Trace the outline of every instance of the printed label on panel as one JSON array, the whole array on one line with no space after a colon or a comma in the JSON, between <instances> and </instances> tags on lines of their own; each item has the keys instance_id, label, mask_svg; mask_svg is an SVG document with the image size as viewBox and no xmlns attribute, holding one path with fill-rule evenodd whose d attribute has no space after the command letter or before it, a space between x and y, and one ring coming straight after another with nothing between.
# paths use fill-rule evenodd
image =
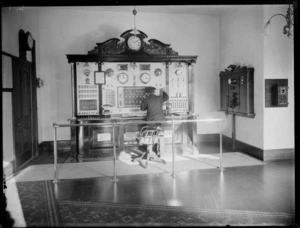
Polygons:
<instances>
[{"instance_id":1,"label":"printed label on panel","mask_svg":"<svg viewBox=\"0 0 300 228\"><path fill-rule=\"evenodd\" d=\"M109 133L100 133L102 134L97 134L97 141L111 141L111 134Z\"/></svg>"}]
</instances>

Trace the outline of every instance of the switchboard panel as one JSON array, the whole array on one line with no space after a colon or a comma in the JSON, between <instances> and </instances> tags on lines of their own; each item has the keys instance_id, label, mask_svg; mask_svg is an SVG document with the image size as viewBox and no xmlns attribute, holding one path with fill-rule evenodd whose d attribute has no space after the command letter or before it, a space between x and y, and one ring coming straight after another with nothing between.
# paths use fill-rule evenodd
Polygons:
<instances>
[{"instance_id":1,"label":"switchboard panel","mask_svg":"<svg viewBox=\"0 0 300 228\"><path fill-rule=\"evenodd\" d=\"M140 105L142 101L144 94L144 88L148 86L152 86L157 89L156 94L162 88L166 89L166 63L148 62L103 62L101 68L101 69L105 74L105 79L106 83L102 87L102 105L109 105L111 114L146 113L140 110Z\"/></svg>"},{"instance_id":2,"label":"switchboard panel","mask_svg":"<svg viewBox=\"0 0 300 228\"><path fill-rule=\"evenodd\" d=\"M163 88L168 94L170 99L163 104L166 117L172 119L177 115L185 119L189 118L194 111L193 96L194 87L193 83L193 67L196 62L197 56L182 56L172 49L171 45L155 39L146 39L147 35L138 29L138 34L130 30L121 33L122 39L116 38L111 38L103 42L97 43L95 47L86 54L67 54L68 61L71 65L72 101L72 117L70 121L75 124L79 123L85 125L71 127L71 145L72 151L76 151L76 157L77 161L112 158L114 153L119 153L125 149L124 136L127 132L134 133L139 130L141 126L132 124L116 126L104 125L86 127L85 124L96 123L108 123L140 121L145 119L146 111L141 111L140 106L145 94L145 87L151 86L156 88L156 96ZM127 43L132 39L139 39L139 48L135 49ZM194 134L190 134L186 125L180 127L192 138ZM177 137L180 142L187 142L187 137Z\"/></svg>"},{"instance_id":3,"label":"switchboard panel","mask_svg":"<svg viewBox=\"0 0 300 228\"><path fill-rule=\"evenodd\" d=\"M171 108L170 106L172 112L181 113L187 113L189 110L188 86L188 64L181 62L172 62L174 63L170 63L169 68L169 101L171 105Z\"/></svg>"},{"instance_id":4,"label":"switchboard panel","mask_svg":"<svg viewBox=\"0 0 300 228\"><path fill-rule=\"evenodd\" d=\"M98 64L94 62L77 62L76 65L76 98L77 114L78 116L99 115L99 90L98 86L94 82L94 73L99 70L98 69Z\"/></svg>"},{"instance_id":5,"label":"switchboard panel","mask_svg":"<svg viewBox=\"0 0 300 228\"><path fill-rule=\"evenodd\" d=\"M244 67L242 68L238 68L233 71L221 72L219 76L220 76L220 87L221 91L220 94L221 110L227 113L233 113L242 116L253 118L255 114L254 113L254 68L249 68Z\"/></svg>"}]
</instances>

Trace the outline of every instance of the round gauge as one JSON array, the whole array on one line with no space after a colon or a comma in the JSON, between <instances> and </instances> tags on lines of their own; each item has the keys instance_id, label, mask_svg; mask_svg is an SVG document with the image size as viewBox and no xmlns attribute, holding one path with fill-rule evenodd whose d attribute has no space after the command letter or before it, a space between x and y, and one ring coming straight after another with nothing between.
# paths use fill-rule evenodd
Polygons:
<instances>
[{"instance_id":1,"label":"round gauge","mask_svg":"<svg viewBox=\"0 0 300 228\"><path fill-rule=\"evenodd\" d=\"M146 73L142 73L144 74L141 74L140 79L142 83L146 84L150 82L151 78L150 74Z\"/></svg>"},{"instance_id":2,"label":"round gauge","mask_svg":"<svg viewBox=\"0 0 300 228\"><path fill-rule=\"evenodd\" d=\"M182 74L182 70L178 69L175 71L176 76L177 75L181 75Z\"/></svg>"},{"instance_id":3,"label":"round gauge","mask_svg":"<svg viewBox=\"0 0 300 228\"><path fill-rule=\"evenodd\" d=\"M286 89L284 88L280 88L280 93L282 94L286 94Z\"/></svg>"},{"instance_id":4,"label":"round gauge","mask_svg":"<svg viewBox=\"0 0 300 228\"><path fill-rule=\"evenodd\" d=\"M118 81L122 84L126 83L128 80L128 75L125 73L120 73L118 76Z\"/></svg>"},{"instance_id":5,"label":"round gauge","mask_svg":"<svg viewBox=\"0 0 300 228\"><path fill-rule=\"evenodd\" d=\"M109 77L113 76L114 72L113 69L110 68L106 70L106 76Z\"/></svg>"},{"instance_id":6,"label":"round gauge","mask_svg":"<svg viewBox=\"0 0 300 228\"><path fill-rule=\"evenodd\" d=\"M84 69L84 71L83 72L86 77L88 77L90 73L90 69Z\"/></svg>"},{"instance_id":7,"label":"round gauge","mask_svg":"<svg viewBox=\"0 0 300 228\"><path fill-rule=\"evenodd\" d=\"M156 76L160 76L162 74L162 70L158 68L154 71L154 73Z\"/></svg>"}]
</instances>

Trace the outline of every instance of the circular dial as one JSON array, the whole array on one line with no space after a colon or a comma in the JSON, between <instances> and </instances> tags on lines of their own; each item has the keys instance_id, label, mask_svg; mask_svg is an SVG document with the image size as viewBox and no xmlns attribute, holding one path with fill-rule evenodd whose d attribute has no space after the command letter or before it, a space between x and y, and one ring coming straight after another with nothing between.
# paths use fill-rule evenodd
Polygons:
<instances>
[{"instance_id":1,"label":"circular dial","mask_svg":"<svg viewBox=\"0 0 300 228\"><path fill-rule=\"evenodd\" d=\"M141 74L140 79L142 83L146 84L150 82L151 78L150 74L146 73L142 73L144 74Z\"/></svg>"},{"instance_id":2,"label":"circular dial","mask_svg":"<svg viewBox=\"0 0 300 228\"><path fill-rule=\"evenodd\" d=\"M156 76L160 76L162 74L162 70L158 68L154 71L154 73Z\"/></svg>"},{"instance_id":3,"label":"circular dial","mask_svg":"<svg viewBox=\"0 0 300 228\"><path fill-rule=\"evenodd\" d=\"M182 74L182 70L178 69L175 71L176 76L177 75L181 75Z\"/></svg>"},{"instance_id":4,"label":"circular dial","mask_svg":"<svg viewBox=\"0 0 300 228\"><path fill-rule=\"evenodd\" d=\"M136 51L137 51L141 48L142 44L141 39L137 36L133 35L135 36L130 36L127 41L127 46L128 44L129 49Z\"/></svg>"},{"instance_id":5,"label":"circular dial","mask_svg":"<svg viewBox=\"0 0 300 228\"><path fill-rule=\"evenodd\" d=\"M107 72L105 72L107 77L112 77L114 73L114 70L110 68L105 71Z\"/></svg>"},{"instance_id":6,"label":"circular dial","mask_svg":"<svg viewBox=\"0 0 300 228\"><path fill-rule=\"evenodd\" d=\"M26 35L26 48L27 50L31 50L33 47L34 40L32 34L29 32L28 32L24 35Z\"/></svg>"},{"instance_id":7,"label":"circular dial","mask_svg":"<svg viewBox=\"0 0 300 228\"><path fill-rule=\"evenodd\" d=\"M118 76L118 81L122 84L126 83L128 80L128 75L125 73L120 73Z\"/></svg>"}]
</instances>

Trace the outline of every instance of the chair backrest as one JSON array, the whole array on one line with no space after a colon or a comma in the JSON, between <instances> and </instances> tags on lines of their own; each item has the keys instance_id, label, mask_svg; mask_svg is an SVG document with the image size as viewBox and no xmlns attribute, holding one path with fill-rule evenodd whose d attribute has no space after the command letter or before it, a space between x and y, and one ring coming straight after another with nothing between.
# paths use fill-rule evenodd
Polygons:
<instances>
[{"instance_id":1,"label":"chair backrest","mask_svg":"<svg viewBox=\"0 0 300 228\"><path fill-rule=\"evenodd\" d=\"M140 131L139 135L137 139L137 140L140 145L150 145L158 143L159 136L160 130L160 128L156 127L144 126Z\"/></svg>"}]
</instances>

